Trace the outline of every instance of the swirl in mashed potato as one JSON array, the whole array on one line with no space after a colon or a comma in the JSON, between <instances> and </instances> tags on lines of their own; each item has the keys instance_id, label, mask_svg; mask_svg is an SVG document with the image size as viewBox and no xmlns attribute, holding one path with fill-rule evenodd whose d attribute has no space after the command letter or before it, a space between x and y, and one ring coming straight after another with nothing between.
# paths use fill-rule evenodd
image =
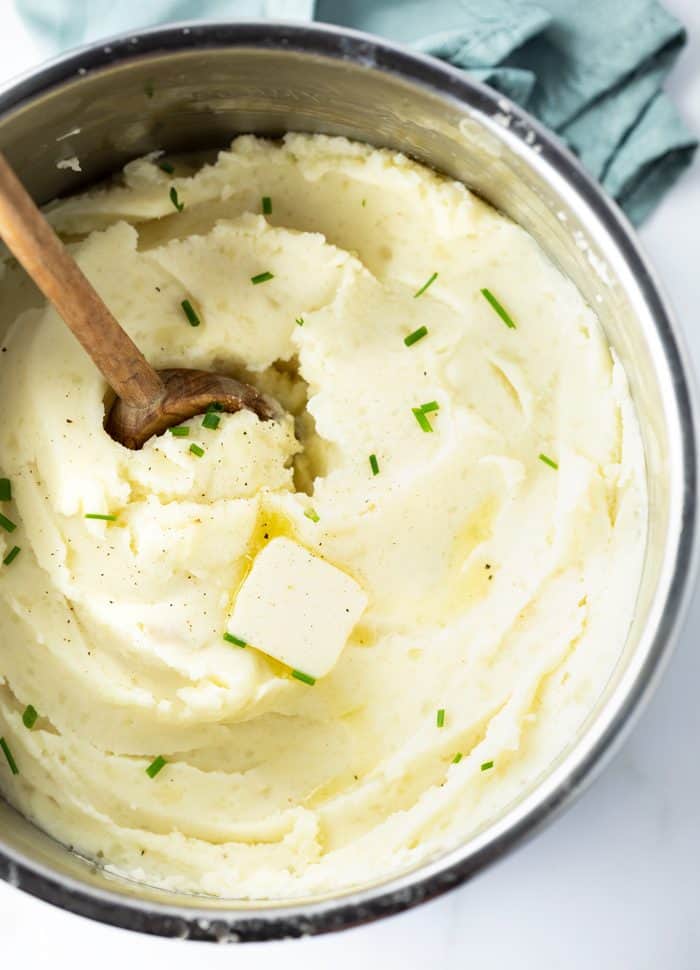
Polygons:
<instances>
[{"instance_id":1,"label":"swirl in mashed potato","mask_svg":"<svg viewBox=\"0 0 700 970\"><path fill-rule=\"evenodd\" d=\"M18 528L1 534L3 557L17 544L22 551L0 570L0 733L18 768L15 776L0 753L0 792L53 836L121 873L163 887L240 898L292 897L379 879L469 837L519 796L575 736L613 670L632 616L647 529L643 455L624 373L609 349L595 314L526 233L456 183L394 153L322 136L289 135L279 144L245 136L198 171L180 159L171 175L151 157L127 165L122 183L54 204L50 216L107 304L156 367L203 367L245 378L280 399L289 417L262 423L251 413L224 414L216 430L193 418L188 438L164 434L132 453L103 432L106 383L59 318L9 262L2 279L4 339L0 356L0 467L13 492L0 510ZM259 650L240 648L223 639L237 592L257 552L284 535L356 579L369 601L332 671L309 686ZM482 293L487 288L516 325L509 328ZM202 321L193 328L180 307L186 299ZM40 715L31 730L21 720L28 704ZM166 763L154 778L145 771L160 756ZM168 194L173 185L184 208L177 212ZM404 338L424 327L428 333L407 346ZM420 417L413 411L429 401L439 406Z\"/></svg>"}]
</instances>

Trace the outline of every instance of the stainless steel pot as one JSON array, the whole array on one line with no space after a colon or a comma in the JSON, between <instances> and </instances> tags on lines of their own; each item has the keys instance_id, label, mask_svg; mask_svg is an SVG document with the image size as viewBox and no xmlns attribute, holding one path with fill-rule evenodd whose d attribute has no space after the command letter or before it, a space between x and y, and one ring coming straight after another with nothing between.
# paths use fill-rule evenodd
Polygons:
<instances>
[{"instance_id":1,"label":"stainless steel pot","mask_svg":"<svg viewBox=\"0 0 700 970\"><path fill-rule=\"evenodd\" d=\"M535 786L487 829L459 848L395 878L326 898L271 905L170 894L111 877L49 838L0 802L0 876L18 887L65 908L116 925L162 935L217 940L263 940L340 929L402 910L463 882L532 833L578 793L610 753L653 684L678 629L692 578L696 529L697 443L686 361L658 286L626 222L566 151L531 118L454 69L361 34L329 28L248 23L177 26L114 39L56 60L0 91L0 144L39 202L75 190L116 170L131 158L158 148L177 151L223 146L238 132L277 134L290 130L335 133L401 150L463 181L527 229L598 311L608 337L626 367L643 432L650 499L648 548L635 619L617 668L579 736ZM83 174L56 167L57 161L77 154Z\"/></svg>"}]
</instances>

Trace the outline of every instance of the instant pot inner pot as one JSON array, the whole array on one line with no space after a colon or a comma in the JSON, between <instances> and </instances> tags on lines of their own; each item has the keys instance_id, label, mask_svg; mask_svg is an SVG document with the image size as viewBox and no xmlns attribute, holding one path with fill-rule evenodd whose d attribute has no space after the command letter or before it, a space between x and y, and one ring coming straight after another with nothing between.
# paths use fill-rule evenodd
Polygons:
<instances>
[{"instance_id":1,"label":"instant pot inner pot","mask_svg":"<svg viewBox=\"0 0 700 970\"><path fill-rule=\"evenodd\" d=\"M293 42L273 47L217 47L141 53L138 40L83 55L83 69L58 65L44 71L45 90L37 94L31 78L0 97L0 145L38 202L78 191L120 169L127 161L156 149L179 152L226 146L237 132L276 136L290 130L336 134L400 150L466 184L529 231L598 312L609 339L627 369L644 436L651 502L649 546L635 624L620 665L591 725L629 670L657 593L665 552L671 505L669 495L674 457L668 403L654 358L658 353L658 334L624 256L571 185L581 178L573 168L568 182L547 163L548 148L524 122L510 116L508 105L474 88L467 107L463 86L441 71L414 61L416 80L410 81L389 70L380 50L356 40L352 55L337 44L327 53L295 50ZM49 869L52 880L71 877L93 896L103 891L173 906L201 907L210 914L227 905L222 901L171 895L111 877L57 845L1 803L0 832L6 847L31 859L33 867ZM0 872L28 889L71 908L71 889L49 889L40 875L17 871L12 863L0 860ZM59 160L77 157L82 171L56 167ZM100 918L112 919L102 906ZM439 81L443 93L430 88Z\"/></svg>"}]
</instances>

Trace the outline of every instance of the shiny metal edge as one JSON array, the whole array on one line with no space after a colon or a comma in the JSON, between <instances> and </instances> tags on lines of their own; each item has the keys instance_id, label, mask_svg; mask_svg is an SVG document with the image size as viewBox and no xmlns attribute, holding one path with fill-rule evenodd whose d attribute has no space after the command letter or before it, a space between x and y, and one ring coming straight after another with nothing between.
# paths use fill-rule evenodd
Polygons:
<instances>
[{"instance_id":1,"label":"shiny metal edge","mask_svg":"<svg viewBox=\"0 0 700 970\"><path fill-rule=\"evenodd\" d=\"M678 538L668 552L660 583L663 606L640 640L637 663L632 662L597 722L541 785L491 827L465 845L396 878L320 901L274 905L258 910L240 908L212 911L143 901L81 884L10 850L0 848L0 878L29 893L74 913L116 926L155 935L220 942L243 942L293 938L345 929L406 910L464 882L534 834L573 800L613 756L652 692L668 660L686 610L698 564L697 521L698 460L696 435L697 411L687 354L659 285L626 218L584 171L577 160L539 123L515 105L507 107L515 123L505 135L535 166L544 166L556 180L564 180L597 228L621 254L655 323L668 374L664 395L672 402L676 417L671 446L685 477L672 498L670 529ZM389 72L468 107L487 123L502 110L498 93L466 77L462 71L364 33L327 26L254 21L233 23L188 22L107 38L56 58L0 88L0 115L54 87L115 64L162 53L221 47L285 48L298 53L355 61L375 70ZM525 138L527 131L536 131L539 152L536 156Z\"/></svg>"}]
</instances>

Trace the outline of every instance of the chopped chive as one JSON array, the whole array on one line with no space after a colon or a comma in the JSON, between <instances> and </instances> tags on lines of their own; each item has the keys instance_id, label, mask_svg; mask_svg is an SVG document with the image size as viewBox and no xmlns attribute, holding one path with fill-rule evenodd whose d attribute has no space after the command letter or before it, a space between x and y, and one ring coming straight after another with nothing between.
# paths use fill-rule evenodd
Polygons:
<instances>
[{"instance_id":1,"label":"chopped chive","mask_svg":"<svg viewBox=\"0 0 700 970\"><path fill-rule=\"evenodd\" d=\"M152 98L154 95L154 85L152 80L148 80L144 86L144 92L148 98Z\"/></svg>"},{"instance_id":2,"label":"chopped chive","mask_svg":"<svg viewBox=\"0 0 700 970\"><path fill-rule=\"evenodd\" d=\"M224 406L220 403L215 401L209 404L206 409L206 413L219 412L224 412Z\"/></svg>"},{"instance_id":3,"label":"chopped chive","mask_svg":"<svg viewBox=\"0 0 700 970\"><path fill-rule=\"evenodd\" d=\"M492 769L494 765L494 761L490 759L490 761L483 762L480 767L481 772L486 771Z\"/></svg>"},{"instance_id":4,"label":"chopped chive","mask_svg":"<svg viewBox=\"0 0 700 970\"><path fill-rule=\"evenodd\" d=\"M202 427L212 430L216 430L218 427L221 419L219 415L214 412L207 412L202 421Z\"/></svg>"},{"instance_id":5,"label":"chopped chive","mask_svg":"<svg viewBox=\"0 0 700 970\"><path fill-rule=\"evenodd\" d=\"M4 738L5 737L0 737L0 747L4 754L12 774L17 775L19 774L19 770L8 745Z\"/></svg>"},{"instance_id":6,"label":"chopped chive","mask_svg":"<svg viewBox=\"0 0 700 970\"><path fill-rule=\"evenodd\" d=\"M433 428L425 415L439 410L439 405L435 400L424 404L416 408L412 408L412 411L418 423L424 432L432 432Z\"/></svg>"},{"instance_id":7,"label":"chopped chive","mask_svg":"<svg viewBox=\"0 0 700 970\"><path fill-rule=\"evenodd\" d=\"M108 521L117 521L117 515L113 514L90 513L83 516L87 519L99 520Z\"/></svg>"},{"instance_id":8,"label":"chopped chive","mask_svg":"<svg viewBox=\"0 0 700 970\"><path fill-rule=\"evenodd\" d=\"M502 305L488 288L482 288L480 292L507 326L512 329L516 329L516 324Z\"/></svg>"},{"instance_id":9,"label":"chopped chive","mask_svg":"<svg viewBox=\"0 0 700 970\"><path fill-rule=\"evenodd\" d=\"M538 457L544 463L555 470L558 470L558 463L546 455L541 452Z\"/></svg>"},{"instance_id":10,"label":"chopped chive","mask_svg":"<svg viewBox=\"0 0 700 970\"><path fill-rule=\"evenodd\" d=\"M25 709L22 716L23 724L27 729L31 730L35 724L38 718L38 712L30 703Z\"/></svg>"},{"instance_id":11,"label":"chopped chive","mask_svg":"<svg viewBox=\"0 0 700 970\"><path fill-rule=\"evenodd\" d=\"M13 547L3 560L3 565L10 565L19 554L21 550L21 548L17 546L13 546Z\"/></svg>"},{"instance_id":12,"label":"chopped chive","mask_svg":"<svg viewBox=\"0 0 700 970\"><path fill-rule=\"evenodd\" d=\"M9 519L0 512L0 525L3 529L9 533L13 532L16 528L16 524Z\"/></svg>"},{"instance_id":13,"label":"chopped chive","mask_svg":"<svg viewBox=\"0 0 700 970\"><path fill-rule=\"evenodd\" d=\"M268 215L272 213L272 204L271 197L263 196L262 199L262 214Z\"/></svg>"},{"instance_id":14,"label":"chopped chive","mask_svg":"<svg viewBox=\"0 0 700 970\"><path fill-rule=\"evenodd\" d=\"M452 763L455 764L459 763L462 760L463 756L461 752L457 752L452 760Z\"/></svg>"},{"instance_id":15,"label":"chopped chive","mask_svg":"<svg viewBox=\"0 0 700 970\"><path fill-rule=\"evenodd\" d=\"M416 343L428 334L428 330L426 326L422 326L404 338L404 343L406 347L409 347Z\"/></svg>"},{"instance_id":16,"label":"chopped chive","mask_svg":"<svg viewBox=\"0 0 700 970\"><path fill-rule=\"evenodd\" d=\"M167 763L166 759L161 756L157 756L154 760L145 770L151 779L155 778L161 770L165 767Z\"/></svg>"},{"instance_id":17,"label":"chopped chive","mask_svg":"<svg viewBox=\"0 0 700 970\"><path fill-rule=\"evenodd\" d=\"M266 271L249 278L251 279L251 283L255 285L266 282L274 278L274 274L268 271Z\"/></svg>"},{"instance_id":18,"label":"chopped chive","mask_svg":"<svg viewBox=\"0 0 700 970\"><path fill-rule=\"evenodd\" d=\"M369 462L373 475L376 476L379 472L379 466L376 454L372 453L369 457Z\"/></svg>"},{"instance_id":19,"label":"chopped chive","mask_svg":"<svg viewBox=\"0 0 700 970\"><path fill-rule=\"evenodd\" d=\"M189 436L190 430L189 426L176 426L171 428L170 427L170 432L173 436L178 437L185 437Z\"/></svg>"},{"instance_id":20,"label":"chopped chive","mask_svg":"<svg viewBox=\"0 0 700 970\"><path fill-rule=\"evenodd\" d=\"M299 326L303 326L304 324L304 319L301 317L297 318L295 318L295 323Z\"/></svg>"},{"instance_id":21,"label":"chopped chive","mask_svg":"<svg viewBox=\"0 0 700 970\"><path fill-rule=\"evenodd\" d=\"M158 167L164 172L168 174L174 174L174 166L170 163L166 161L158 162Z\"/></svg>"},{"instance_id":22,"label":"chopped chive","mask_svg":"<svg viewBox=\"0 0 700 970\"><path fill-rule=\"evenodd\" d=\"M310 675L298 670L294 669L291 672L292 676L298 680L308 685L312 686L316 683L316 679Z\"/></svg>"},{"instance_id":23,"label":"chopped chive","mask_svg":"<svg viewBox=\"0 0 700 970\"><path fill-rule=\"evenodd\" d=\"M181 306L189 323L193 327L198 327L201 322L200 318L194 309L191 303L187 298L181 302Z\"/></svg>"},{"instance_id":24,"label":"chopped chive","mask_svg":"<svg viewBox=\"0 0 700 970\"><path fill-rule=\"evenodd\" d=\"M10 501L12 497L11 484L10 480L6 478L0 478L0 501Z\"/></svg>"},{"instance_id":25,"label":"chopped chive","mask_svg":"<svg viewBox=\"0 0 700 970\"><path fill-rule=\"evenodd\" d=\"M433 429L425 414L421 408L413 407L412 411L419 425L424 432L432 432Z\"/></svg>"},{"instance_id":26,"label":"chopped chive","mask_svg":"<svg viewBox=\"0 0 700 970\"><path fill-rule=\"evenodd\" d=\"M198 457L202 457L205 453L204 449L200 446L194 443L191 443L189 449L190 452Z\"/></svg>"},{"instance_id":27,"label":"chopped chive","mask_svg":"<svg viewBox=\"0 0 700 970\"><path fill-rule=\"evenodd\" d=\"M179 201L177 189L174 186L170 188L169 196L172 203L177 211L181 213L184 208L184 203Z\"/></svg>"},{"instance_id":28,"label":"chopped chive","mask_svg":"<svg viewBox=\"0 0 700 970\"><path fill-rule=\"evenodd\" d=\"M247 647L247 641L234 635L227 632L223 634L223 639L227 642L235 645L239 647Z\"/></svg>"},{"instance_id":29,"label":"chopped chive","mask_svg":"<svg viewBox=\"0 0 700 970\"><path fill-rule=\"evenodd\" d=\"M361 201L361 205L362 207L366 207L366 200L364 197Z\"/></svg>"},{"instance_id":30,"label":"chopped chive","mask_svg":"<svg viewBox=\"0 0 700 970\"><path fill-rule=\"evenodd\" d=\"M312 521L316 523L319 521L319 516L313 508L309 508L304 511L304 515Z\"/></svg>"},{"instance_id":31,"label":"chopped chive","mask_svg":"<svg viewBox=\"0 0 700 970\"><path fill-rule=\"evenodd\" d=\"M444 727L445 721L445 709L438 709L436 717L436 724L438 728Z\"/></svg>"},{"instance_id":32,"label":"chopped chive","mask_svg":"<svg viewBox=\"0 0 700 970\"><path fill-rule=\"evenodd\" d=\"M438 276L438 272L433 272L429 279L420 287L418 291L414 293L414 298L421 296L432 284L436 280Z\"/></svg>"}]
</instances>

